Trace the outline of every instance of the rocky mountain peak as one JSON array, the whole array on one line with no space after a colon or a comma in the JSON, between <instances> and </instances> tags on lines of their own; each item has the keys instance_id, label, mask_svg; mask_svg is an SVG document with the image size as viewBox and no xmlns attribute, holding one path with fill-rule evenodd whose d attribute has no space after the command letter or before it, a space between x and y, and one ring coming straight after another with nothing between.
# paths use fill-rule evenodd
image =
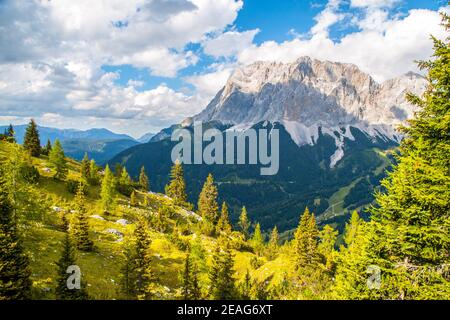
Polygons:
<instances>
[{"instance_id":1,"label":"rocky mountain peak","mask_svg":"<svg viewBox=\"0 0 450 320\"><path fill-rule=\"evenodd\" d=\"M241 130L263 121L278 122L284 126L298 145L314 144L319 134L319 130L334 137L339 148L344 132L350 132L349 127L355 127L370 136L380 136L386 139L398 141L399 136L395 129L397 125L413 115L415 108L406 101L405 96L408 91L420 95L426 87L426 80L420 75L410 72L397 78L378 83L369 75L363 72L355 65L351 64L317 60L309 57L301 57L292 63L272 62L258 62L238 68L232 74L224 87L200 114L193 118L197 121L210 121L214 120L234 125ZM335 132L343 132L339 137Z\"/></svg>"}]
</instances>

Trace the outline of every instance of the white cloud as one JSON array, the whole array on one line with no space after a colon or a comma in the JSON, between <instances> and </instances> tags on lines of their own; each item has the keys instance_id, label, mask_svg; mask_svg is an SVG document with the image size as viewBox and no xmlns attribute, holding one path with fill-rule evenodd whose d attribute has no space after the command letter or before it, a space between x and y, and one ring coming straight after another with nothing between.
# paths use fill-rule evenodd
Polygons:
<instances>
[{"instance_id":1,"label":"white cloud","mask_svg":"<svg viewBox=\"0 0 450 320\"><path fill-rule=\"evenodd\" d=\"M363 19L358 21L359 31L345 35L340 41L334 41L327 37L317 37L313 36L309 39L302 39L298 38L280 43L268 41L257 46L255 45L242 51L238 56L238 61L244 65L259 60L276 60L286 62L291 62L304 55L319 59L351 63L355 64L379 81L388 79L410 71L418 71L414 60L429 58L432 53L432 43L430 39L431 34L442 39L447 35L440 24L441 18L438 12L424 9L415 9L409 11L406 16L389 19L387 15L379 11L371 11L373 15L365 15Z\"/></svg>"},{"instance_id":2,"label":"white cloud","mask_svg":"<svg viewBox=\"0 0 450 320\"><path fill-rule=\"evenodd\" d=\"M230 31L223 33L216 37L212 39L208 39L204 44L204 52L209 55L217 57L226 57L233 56L252 45L254 37L261 30L257 29L246 31L244 32Z\"/></svg>"},{"instance_id":3,"label":"white cloud","mask_svg":"<svg viewBox=\"0 0 450 320\"><path fill-rule=\"evenodd\" d=\"M328 37L328 29L333 25L344 18L344 14L338 13L339 5L341 4L341 0L330 0L327 4L324 10L319 13L315 18L316 24L312 27L311 32L315 37L320 37L324 38Z\"/></svg>"},{"instance_id":4,"label":"white cloud","mask_svg":"<svg viewBox=\"0 0 450 320\"><path fill-rule=\"evenodd\" d=\"M351 0L351 6L354 7L380 7L391 7L395 4L399 2L399 0Z\"/></svg>"},{"instance_id":5,"label":"white cloud","mask_svg":"<svg viewBox=\"0 0 450 320\"><path fill-rule=\"evenodd\" d=\"M183 117L199 111L204 101L195 95L191 96L176 92L163 84L155 89L138 92L141 83L130 81L124 88L115 84L120 74L101 70L103 64L116 65L125 64L148 69L151 74L157 76L175 77L180 70L198 62L197 54L185 49L187 44L203 42L207 34L219 34L235 20L243 4L241 0L99 0L17 1L7 0L1 2L0 19L0 110L1 117L34 117L48 124L71 123L68 119L92 119L97 119L97 123L103 123L103 119L116 119L115 124L121 121L140 122L159 127L178 121Z\"/></svg>"},{"instance_id":6,"label":"white cloud","mask_svg":"<svg viewBox=\"0 0 450 320\"><path fill-rule=\"evenodd\" d=\"M220 66L223 67L218 70L200 75L190 76L185 78L186 81L194 85L199 95L208 99L212 97L223 87L230 76L232 72L233 68L230 66Z\"/></svg>"}]
</instances>

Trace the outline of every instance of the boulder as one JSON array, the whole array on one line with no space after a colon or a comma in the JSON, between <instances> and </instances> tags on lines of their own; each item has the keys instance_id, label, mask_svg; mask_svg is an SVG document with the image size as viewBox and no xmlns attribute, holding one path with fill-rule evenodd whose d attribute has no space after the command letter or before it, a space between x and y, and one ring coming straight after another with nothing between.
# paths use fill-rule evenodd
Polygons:
<instances>
[{"instance_id":1,"label":"boulder","mask_svg":"<svg viewBox=\"0 0 450 320\"><path fill-rule=\"evenodd\" d=\"M123 233L122 233L119 231L115 229L109 228L110 229L106 229L105 232L111 234L113 234L119 237L123 237Z\"/></svg>"},{"instance_id":2,"label":"boulder","mask_svg":"<svg viewBox=\"0 0 450 320\"><path fill-rule=\"evenodd\" d=\"M120 219L115 222L117 223L124 226L130 224L131 224L131 222L125 219Z\"/></svg>"}]
</instances>

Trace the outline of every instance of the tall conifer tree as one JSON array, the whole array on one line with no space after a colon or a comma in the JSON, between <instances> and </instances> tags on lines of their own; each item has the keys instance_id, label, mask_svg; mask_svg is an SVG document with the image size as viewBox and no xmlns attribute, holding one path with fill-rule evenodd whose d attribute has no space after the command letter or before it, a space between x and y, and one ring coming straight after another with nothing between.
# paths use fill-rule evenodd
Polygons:
<instances>
[{"instance_id":1,"label":"tall conifer tree","mask_svg":"<svg viewBox=\"0 0 450 320\"><path fill-rule=\"evenodd\" d=\"M83 281L82 283L80 279L80 288L69 288L67 283L71 274L67 273L68 267L76 265L76 256L75 249L68 233L66 233L63 244L63 250L60 258L57 263L58 269L58 274L56 280L56 295L57 299L62 300L83 300L88 298L88 296Z\"/></svg>"},{"instance_id":2,"label":"tall conifer tree","mask_svg":"<svg viewBox=\"0 0 450 320\"><path fill-rule=\"evenodd\" d=\"M56 139L52 148L49 154L49 161L52 165L55 171L55 173L54 177L57 179L64 179L67 175L68 170L67 163L63 149L58 139Z\"/></svg>"},{"instance_id":3,"label":"tall conifer tree","mask_svg":"<svg viewBox=\"0 0 450 320\"><path fill-rule=\"evenodd\" d=\"M29 151L31 155L38 158L41 152L41 147L38 129L34 119L31 119L24 136L24 141L23 145L24 149Z\"/></svg>"},{"instance_id":4,"label":"tall conifer tree","mask_svg":"<svg viewBox=\"0 0 450 320\"><path fill-rule=\"evenodd\" d=\"M19 236L19 232L17 229L17 223L7 189L4 174L0 167L0 300L11 300L26 299L30 298L31 284L30 278L31 274L28 258L24 251L22 243Z\"/></svg>"},{"instance_id":5,"label":"tall conifer tree","mask_svg":"<svg viewBox=\"0 0 450 320\"><path fill-rule=\"evenodd\" d=\"M74 221L71 230L73 234L76 243L76 247L80 250L85 251L91 251L93 248L93 241L89 237L89 227L86 206L86 201L83 190L83 185L80 181L79 187L77 193L75 197L75 214Z\"/></svg>"},{"instance_id":6,"label":"tall conifer tree","mask_svg":"<svg viewBox=\"0 0 450 320\"><path fill-rule=\"evenodd\" d=\"M172 167L170 175L170 180L169 184L165 188L166 195L174 199L175 204L182 206L186 206L188 204L187 199L186 190L186 186L184 178L183 169L181 163L177 160Z\"/></svg>"},{"instance_id":7,"label":"tall conifer tree","mask_svg":"<svg viewBox=\"0 0 450 320\"><path fill-rule=\"evenodd\" d=\"M139 185L142 191L147 191L150 189L149 180L145 170L145 167L143 166L142 165L139 177Z\"/></svg>"}]
</instances>

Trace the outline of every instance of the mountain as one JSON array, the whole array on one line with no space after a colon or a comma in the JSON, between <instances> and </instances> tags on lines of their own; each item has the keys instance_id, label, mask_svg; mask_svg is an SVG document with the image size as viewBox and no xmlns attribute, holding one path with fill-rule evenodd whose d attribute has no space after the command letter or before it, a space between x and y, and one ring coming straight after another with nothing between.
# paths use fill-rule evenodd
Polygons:
<instances>
[{"instance_id":1,"label":"mountain","mask_svg":"<svg viewBox=\"0 0 450 320\"><path fill-rule=\"evenodd\" d=\"M66 155L78 160L82 159L85 152L98 163L102 164L120 152L139 143L128 135L115 133L103 128L96 128L87 130L65 129L61 129L38 126L41 144L44 146L49 138L52 143L57 139L61 141L65 151ZM27 125L14 125L16 141L22 145ZM2 132L9 126L0 126L0 132Z\"/></svg>"},{"instance_id":2,"label":"mountain","mask_svg":"<svg viewBox=\"0 0 450 320\"><path fill-rule=\"evenodd\" d=\"M137 141L128 139L111 140L97 139L69 139L65 140L62 140L62 145L66 155L77 160L81 160L86 152L90 159L94 159L98 164L102 165L112 158L120 152L134 146L140 144Z\"/></svg>"},{"instance_id":3,"label":"mountain","mask_svg":"<svg viewBox=\"0 0 450 320\"><path fill-rule=\"evenodd\" d=\"M146 143L150 141L155 135L155 133L149 133L151 132L147 133L143 135L139 138L136 140L141 143Z\"/></svg>"},{"instance_id":4,"label":"mountain","mask_svg":"<svg viewBox=\"0 0 450 320\"><path fill-rule=\"evenodd\" d=\"M194 117L193 120L207 122L215 120L224 123L235 125L237 130L244 130L259 122L265 121L278 122L283 125L297 145L301 146L306 144L313 145L317 140L319 130L335 139L337 148L330 165L334 166L343 156L342 137L353 138L348 134L350 127L356 128L371 137L377 137L398 142L401 136L393 128L412 116L415 110L405 99L405 94L410 91L417 94L424 91L426 82L422 76L410 72L400 77L379 84L355 65L317 60L305 56L292 63L258 62L236 70L223 88L200 114Z\"/></svg>"},{"instance_id":5,"label":"mountain","mask_svg":"<svg viewBox=\"0 0 450 320\"><path fill-rule=\"evenodd\" d=\"M119 134L115 133L103 128L96 128L87 130L67 129L60 129L42 126L38 126L41 143L44 146L48 139L50 139L52 143L57 139L61 140L76 139L84 139L107 140L134 140L131 136L124 134ZM14 127L16 139L18 143L22 144L26 129L28 124L23 125L15 125ZM0 132L2 132L9 126L0 126Z\"/></svg>"},{"instance_id":6,"label":"mountain","mask_svg":"<svg viewBox=\"0 0 450 320\"><path fill-rule=\"evenodd\" d=\"M244 205L252 210L248 213L252 219L259 221L265 230L277 225L281 231L287 231L297 226L299 213L307 206L315 212L321 223L332 223L341 230L350 212L355 209L361 210L373 201L372 192L379 187L380 180L385 177L385 171L392 163L392 155L402 136L394 128L414 113L414 109L405 99L406 92L421 93L425 87L425 79L420 75L409 73L394 79L379 83L360 70L355 65L314 60L304 56L293 63L259 62L237 69L222 88L202 112L182 122L160 131L148 144L136 146L122 152L108 162L112 164L123 163L132 175L138 176L140 167L144 165L150 174L151 186L155 191L163 191L171 164L170 154L175 143L170 141L170 133L181 126L191 131L194 121L202 121L204 126L215 127L224 133L230 130L244 132L250 128L278 128L280 133L280 170L275 176L260 176L259 165L184 165L190 200L194 202L208 173L212 172L219 187L220 201L225 200L233 210L231 217L236 222L240 207Z\"/></svg>"}]
</instances>

